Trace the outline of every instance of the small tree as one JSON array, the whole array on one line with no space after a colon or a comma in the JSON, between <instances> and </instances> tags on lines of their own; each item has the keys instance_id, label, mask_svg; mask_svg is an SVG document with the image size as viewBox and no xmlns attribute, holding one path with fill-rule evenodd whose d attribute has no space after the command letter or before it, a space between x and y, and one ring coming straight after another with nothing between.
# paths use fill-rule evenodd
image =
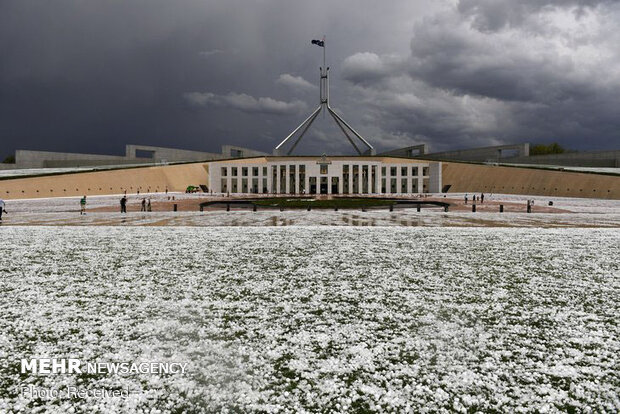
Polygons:
<instances>
[{"instance_id":1,"label":"small tree","mask_svg":"<svg viewBox=\"0 0 620 414\"><path fill-rule=\"evenodd\" d=\"M556 142L555 142L548 145L540 144L535 145L530 148L530 155L538 155L559 154L564 153L565 149L560 145Z\"/></svg>"},{"instance_id":2,"label":"small tree","mask_svg":"<svg viewBox=\"0 0 620 414\"><path fill-rule=\"evenodd\" d=\"M11 164L15 164L15 156L13 155L9 155L4 159L3 163Z\"/></svg>"}]
</instances>

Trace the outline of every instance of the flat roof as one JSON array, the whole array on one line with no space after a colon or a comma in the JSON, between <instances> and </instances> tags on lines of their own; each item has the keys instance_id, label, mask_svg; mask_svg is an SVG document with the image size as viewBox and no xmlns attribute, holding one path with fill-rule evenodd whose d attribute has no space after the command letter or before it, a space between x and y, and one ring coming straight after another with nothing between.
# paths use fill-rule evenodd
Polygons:
<instances>
[{"instance_id":1,"label":"flat roof","mask_svg":"<svg viewBox=\"0 0 620 414\"><path fill-rule=\"evenodd\" d=\"M211 160L206 162L210 163L251 162L297 161L306 160L318 160L322 159L331 160L343 160L347 159L363 161L386 161L390 162L394 161L399 162L422 163L437 162L439 161L432 160L393 156L379 155L370 156L366 155L359 156L353 155L311 155L289 156L282 156L271 155L267 156L246 157Z\"/></svg>"}]
</instances>

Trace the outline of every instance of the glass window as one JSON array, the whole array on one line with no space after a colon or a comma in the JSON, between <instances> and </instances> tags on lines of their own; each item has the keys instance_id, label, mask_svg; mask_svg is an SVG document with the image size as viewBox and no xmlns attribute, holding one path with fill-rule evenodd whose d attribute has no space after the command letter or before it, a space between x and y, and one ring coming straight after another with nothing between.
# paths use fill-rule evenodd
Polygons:
<instances>
[{"instance_id":1,"label":"glass window","mask_svg":"<svg viewBox=\"0 0 620 414\"><path fill-rule=\"evenodd\" d=\"M412 176L418 176L418 167L412 167Z\"/></svg>"},{"instance_id":2,"label":"glass window","mask_svg":"<svg viewBox=\"0 0 620 414\"><path fill-rule=\"evenodd\" d=\"M280 170L280 184L279 193L286 193L286 165L281 165L279 166Z\"/></svg>"},{"instance_id":3,"label":"glass window","mask_svg":"<svg viewBox=\"0 0 620 414\"><path fill-rule=\"evenodd\" d=\"M259 168L257 167L253 167L252 170L252 174L255 178L256 177L259 175Z\"/></svg>"},{"instance_id":4,"label":"glass window","mask_svg":"<svg viewBox=\"0 0 620 414\"><path fill-rule=\"evenodd\" d=\"M408 168L406 167L401 167L401 176L407 176L407 172Z\"/></svg>"},{"instance_id":5,"label":"glass window","mask_svg":"<svg viewBox=\"0 0 620 414\"><path fill-rule=\"evenodd\" d=\"M267 166L263 167L263 176L267 176L267 167L265 167Z\"/></svg>"},{"instance_id":6,"label":"glass window","mask_svg":"<svg viewBox=\"0 0 620 414\"><path fill-rule=\"evenodd\" d=\"M390 167L390 175L393 177L397 175L397 167Z\"/></svg>"},{"instance_id":7,"label":"glass window","mask_svg":"<svg viewBox=\"0 0 620 414\"><path fill-rule=\"evenodd\" d=\"M272 193L276 193L277 191L277 167L278 166L274 165L272 167Z\"/></svg>"},{"instance_id":8,"label":"glass window","mask_svg":"<svg viewBox=\"0 0 620 414\"><path fill-rule=\"evenodd\" d=\"M296 166L294 165L290 165L289 168L289 193L294 194L296 189Z\"/></svg>"},{"instance_id":9,"label":"glass window","mask_svg":"<svg viewBox=\"0 0 620 414\"><path fill-rule=\"evenodd\" d=\"M306 179L305 172L305 167L304 165L300 165L299 168L299 192L303 194L304 193L306 192L305 183L305 177Z\"/></svg>"},{"instance_id":10,"label":"glass window","mask_svg":"<svg viewBox=\"0 0 620 414\"><path fill-rule=\"evenodd\" d=\"M221 176L226 177L228 172L228 168L226 167L221 167Z\"/></svg>"},{"instance_id":11,"label":"glass window","mask_svg":"<svg viewBox=\"0 0 620 414\"><path fill-rule=\"evenodd\" d=\"M242 167L242 176L247 177L248 175L248 167Z\"/></svg>"},{"instance_id":12,"label":"glass window","mask_svg":"<svg viewBox=\"0 0 620 414\"><path fill-rule=\"evenodd\" d=\"M371 168L371 193L373 193L373 194L377 192L376 185L376 172L377 168L374 164Z\"/></svg>"},{"instance_id":13,"label":"glass window","mask_svg":"<svg viewBox=\"0 0 620 414\"><path fill-rule=\"evenodd\" d=\"M343 165L343 173L348 173L349 171L349 165Z\"/></svg>"},{"instance_id":14,"label":"glass window","mask_svg":"<svg viewBox=\"0 0 620 414\"><path fill-rule=\"evenodd\" d=\"M361 193L368 194L368 186L369 166L367 165L363 165L362 168L362 180Z\"/></svg>"},{"instance_id":15,"label":"glass window","mask_svg":"<svg viewBox=\"0 0 620 414\"><path fill-rule=\"evenodd\" d=\"M231 167L231 175L234 177L238 176L237 175L237 167Z\"/></svg>"},{"instance_id":16,"label":"glass window","mask_svg":"<svg viewBox=\"0 0 620 414\"><path fill-rule=\"evenodd\" d=\"M328 165L326 164L321 164L320 167L320 174L328 174Z\"/></svg>"},{"instance_id":17,"label":"glass window","mask_svg":"<svg viewBox=\"0 0 620 414\"><path fill-rule=\"evenodd\" d=\"M387 173L386 171L387 171L385 166L382 166L381 169L381 174L384 178L385 177Z\"/></svg>"},{"instance_id":18,"label":"glass window","mask_svg":"<svg viewBox=\"0 0 620 414\"><path fill-rule=\"evenodd\" d=\"M429 167L423 167L423 174L424 176L428 176L429 174Z\"/></svg>"}]
</instances>

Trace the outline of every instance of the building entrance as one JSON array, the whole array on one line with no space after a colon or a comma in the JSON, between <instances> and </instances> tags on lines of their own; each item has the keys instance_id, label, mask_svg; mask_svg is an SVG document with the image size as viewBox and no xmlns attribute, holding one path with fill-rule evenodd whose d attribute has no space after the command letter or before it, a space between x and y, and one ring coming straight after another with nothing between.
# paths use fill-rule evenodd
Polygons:
<instances>
[{"instance_id":1,"label":"building entrance","mask_svg":"<svg viewBox=\"0 0 620 414\"><path fill-rule=\"evenodd\" d=\"M339 192L339 177L332 177L331 180L331 193L334 194L338 194Z\"/></svg>"},{"instance_id":2,"label":"building entrance","mask_svg":"<svg viewBox=\"0 0 620 414\"><path fill-rule=\"evenodd\" d=\"M326 177L321 177L320 180L320 194L328 194L328 178Z\"/></svg>"},{"instance_id":3,"label":"building entrance","mask_svg":"<svg viewBox=\"0 0 620 414\"><path fill-rule=\"evenodd\" d=\"M316 194L317 192L317 182L316 177L309 177L309 194Z\"/></svg>"}]
</instances>

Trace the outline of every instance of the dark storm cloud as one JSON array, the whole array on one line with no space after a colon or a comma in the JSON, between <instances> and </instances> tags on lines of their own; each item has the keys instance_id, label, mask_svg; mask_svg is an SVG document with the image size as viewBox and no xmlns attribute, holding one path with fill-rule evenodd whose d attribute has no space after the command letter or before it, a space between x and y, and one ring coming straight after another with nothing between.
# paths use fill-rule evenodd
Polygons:
<instances>
[{"instance_id":1,"label":"dark storm cloud","mask_svg":"<svg viewBox=\"0 0 620 414\"><path fill-rule=\"evenodd\" d=\"M556 140L575 148L617 148L620 69L618 22L620 18L617 1L555 1L463 0L459 2L342 0L338 2L266 0L259 1L143 0L108 2L12 0L0 2L0 139L5 155L18 148L70 151L121 152L126 142L215 151L226 142L269 151L318 104L318 67L322 62L322 49L309 44L310 39L326 34L332 105L361 133L382 150L423 141L438 149L508 142ZM301 149L308 152L351 151L329 118L320 117Z\"/></svg>"},{"instance_id":2,"label":"dark storm cloud","mask_svg":"<svg viewBox=\"0 0 620 414\"><path fill-rule=\"evenodd\" d=\"M556 140L575 149L619 147L620 141L620 121L616 109L620 103L620 57L617 52L617 23L620 17L618 3L601 2L595 7L573 2L508 2L463 0L456 9L449 9L423 19L414 25L410 56L404 56L400 64L387 64L392 58L369 57L348 58L348 62L359 62L354 68L348 67L345 76L356 85L358 91L371 108L368 123L381 123L384 130L404 133L415 139L433 142L436 149L525 141L546 142ZM504 13L500 19L496 14L498 6Z\"/></svg>"},{"instance_id":3,"label":"dark storm cloud","mask_svg":"<svg viewBox=\"0 0 620 414\"><path fill-rule=\"evenodd\" d=\"M364 52L362 53L357 53L345 59L342 66L342 74L344 78L354 83L360 84L369 83L373 83L383 79L393 74L396 68L390 65L386 57L379 57L376 53Z\"/></svg>"},{"instance_id":4,"label":"dark storm cloud","mask_svg":"<svg viewBox=\"0 0 620 414\"><path fill-rule=\"evenodd\" d=\"M504 28L507 26L521 26L532 16L544 11L548 11L557 8L570 8L576 17L580 17L589 10L595 8L599 5L612 4L617 0L521 0L517 1L511 0L460 0L458 3L458 11L465 16L472 18L472 25L477 29L483 31L496 31Z\"/></svg>"},{"instance_id":5,"label":"dark storm cloud","mask_svg":"<svg viewBox=\"0 0 620 414\"><path fill-rule=\"evenodd\" d=\"M210 93L191 92L184 95L187 101L193 105L202 106L207 106L211 105L219 107L234 109L244 112L251 113L285 115L293 115L298 114L307 109L307 105L302 101L285 102L266 97L255 98L246 94L230 93L226 95L217 95Z\"/></svg>"},{"instance_id":6,"label":"dark storm cloud","mask_svg":"<svg viewBox=\"0 0 620 414\"><path fill-rule=\"evenodd\" d=\"M285 73L280 75L276 83L286 86L295 90L304 92L317 90L318 86L309 82L300 76L296 76L289 74Z\"/></svg>"}]
</instances>

